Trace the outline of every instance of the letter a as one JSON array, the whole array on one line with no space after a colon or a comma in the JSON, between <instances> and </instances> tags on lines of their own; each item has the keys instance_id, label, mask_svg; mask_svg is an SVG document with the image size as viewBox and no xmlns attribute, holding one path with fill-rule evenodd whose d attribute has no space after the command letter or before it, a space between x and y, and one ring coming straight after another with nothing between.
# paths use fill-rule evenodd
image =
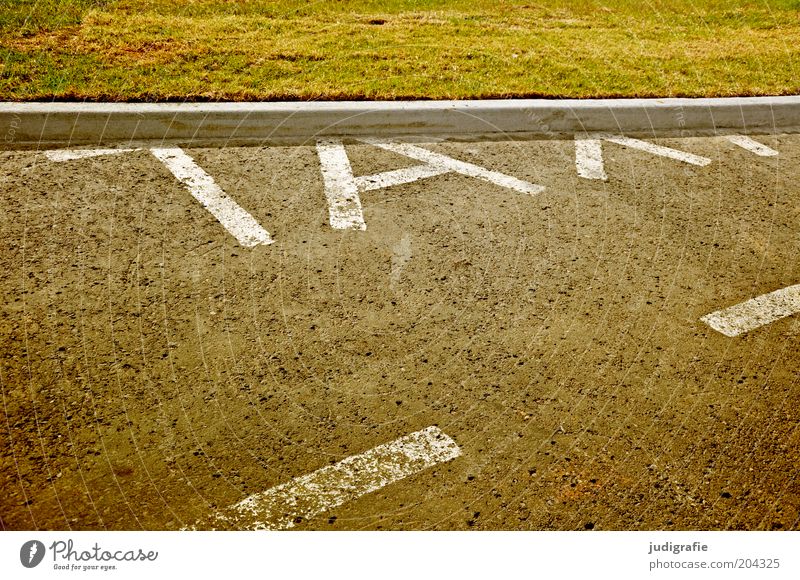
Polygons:
<instances>
[{"instance_id":1,"label":"letter a","mask_svg":"<svg viewBox=\"0 0 800 580\"><path fill-rule=\"evenodd\" d=\"M526 194L538 194L545 187L528 182L413 145L405 143L372 139L360 139L365 143L420 161L422 165L371 175L354 177L351 166L342 141L337 139L318 140L317 148L322 170L325 192L328 204L330 225L336 229L347 229L366 230L366 225L364 221L359 193L412 182L422 179L452 172L479 179Z\"/></svg>"}]
</instances>

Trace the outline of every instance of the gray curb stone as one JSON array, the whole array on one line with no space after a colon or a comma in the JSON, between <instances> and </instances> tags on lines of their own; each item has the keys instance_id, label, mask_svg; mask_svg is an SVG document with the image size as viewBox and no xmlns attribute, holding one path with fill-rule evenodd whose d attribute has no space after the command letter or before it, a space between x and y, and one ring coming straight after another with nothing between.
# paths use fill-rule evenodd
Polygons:
<instances>
[{"instance_id":1,"label":"gray curb stone","mask_svg":"<svg viewBox=\"0 0 800 580\"><path fill-rule=\"evenodd\" d=\"M348 137L386 137L418 135L437 138L512 137L551 137L587 132L608 132L656 136L687 135L731 132L750 133L796 132L800 124L800 96L768 97L641 99L431 101L395 102L160 103L156 104L118 103L0 103L0 134L5 148L155 141L203 143L277 142L301 143L327 136Z\"/></svg>"}]
</instances>

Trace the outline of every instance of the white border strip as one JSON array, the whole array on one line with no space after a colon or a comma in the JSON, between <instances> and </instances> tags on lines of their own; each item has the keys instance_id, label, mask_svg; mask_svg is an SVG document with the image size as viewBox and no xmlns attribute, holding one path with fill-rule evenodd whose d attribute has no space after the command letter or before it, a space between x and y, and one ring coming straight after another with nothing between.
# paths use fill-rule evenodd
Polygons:
<instances>
[{"instance_id":1,"label":"white border strip","mask_svg":"<svg viewBox=\"0 0 800 580\"><path fill-rule=\"evenodd\" d=\"M280 530L294 527L296 518L308 519L426 469L451 460L461 455L461 451L457 444L436 426L432 426L341 461L258 494L253 495L232 506L221 518L226 521L243 522L249 529L266 530Z\"/></svg>"},{"instance_id":2,"label":"white border strip","mask_svg":"<svg viewBox=\"0 0 800 580\"><path fill-rule=\"evenodd\" d=\"M227 195L216 183L213 178L195 163L193 159L180 148L151 148L151 153L165 165L170 172L189 189L191 195L205 207L242 246L251 247L273 243L269 233L246 211Z\"/></svg>"},{"instance_id":3,"label":"white border strip","mask_svg":"<svg viewBox=\"0 0 800 580\"><path fill-rule=\"evenodd\" d=\"M4 577L13 579L74 578L87 579L143 580L198 578L233 580L306 578L316 580L508 579L541 578L565 580L580 578L612 578L616 580L738 580L742 579L797 580L800 574L797 555L798 531L613 531L405 531L398 533L383 531L342 531L331 533L198 532L185 534L163 531L93 531L3 531L0 538ZM35 537L47 547L45 558L36 569L25 570L19 560L21 547ZM456 528L456 514L427 514L416 509L414 527ZM143 554L151 554L152 560L117 562L79 561L84 551L91 555L132 551L135 556L141 548ZM554 520L556 527L578 526L596 513L588 508L576 508L574 519ZM788 486L784 492L777 490L774 502L790 503L794 489ZM86 564L113 565L113 571L81 571ZM467 502L489 503L474 490L463 494ZM489 516L503 508L487 508L485 528L501 527ZM778 479L768 481L791 481L792 472ZM74 541L74 551L68 554L65 544ZM602 517L596 528L605 528ZM58 553L50 547L58 541Z\"/></svg>"},{"instance_id":4,"label":"white border strip","mask_svg":"<svg viewBox=\"0 0 800 580\"><path fill-rule=\"evenodd\" d=\"M734 337L794 314L800 312L800 284L798 284L768 293L724 309L710 313L700 319L715 330L729 337Z\"/></svg>"}]
</instances>

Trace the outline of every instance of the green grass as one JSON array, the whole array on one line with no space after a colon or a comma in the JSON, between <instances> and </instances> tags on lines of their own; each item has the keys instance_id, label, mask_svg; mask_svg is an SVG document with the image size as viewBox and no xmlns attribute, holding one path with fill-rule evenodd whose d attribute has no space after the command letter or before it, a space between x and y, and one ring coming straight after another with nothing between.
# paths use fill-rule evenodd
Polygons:
<instances>
[{"instance_id":1,"label":"green grass","mask_svg":"<svg viewBox=\"0 0 800 580\"><path fill-rule=\"evenodd\" d=\"M388 0L267 1L263 0L0 0L0 100L78 99L127 101L202 100L384 99L523 97L710 96L800 94L800 0L672 0L668 1L616 0Z\"/></svg>"}]
</instances>

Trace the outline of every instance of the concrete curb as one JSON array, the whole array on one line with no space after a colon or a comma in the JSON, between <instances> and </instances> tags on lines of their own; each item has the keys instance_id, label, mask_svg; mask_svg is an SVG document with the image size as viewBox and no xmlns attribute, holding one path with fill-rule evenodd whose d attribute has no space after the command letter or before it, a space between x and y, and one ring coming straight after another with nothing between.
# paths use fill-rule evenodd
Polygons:
<instances>
[{"instance_id":1,"label":"concrete curb","mask_svg":"<svg viewBox=\"0 0 800 580\"><path fill-rule=\"evenodd\" d=\"M0 103L0 135L4 136L3 146L7 148L151 141L206 143L281 142L301 143L322 136L366 136L380 137L419 135L442 138L497 137L548 137L592 131L658 136L704 134L722 132L795 132L800 126L800 96L775 97L576 100L496 100L474 101L237 103L178 103L148 104L114 103Z\"/></svg>"}]
</instances>

